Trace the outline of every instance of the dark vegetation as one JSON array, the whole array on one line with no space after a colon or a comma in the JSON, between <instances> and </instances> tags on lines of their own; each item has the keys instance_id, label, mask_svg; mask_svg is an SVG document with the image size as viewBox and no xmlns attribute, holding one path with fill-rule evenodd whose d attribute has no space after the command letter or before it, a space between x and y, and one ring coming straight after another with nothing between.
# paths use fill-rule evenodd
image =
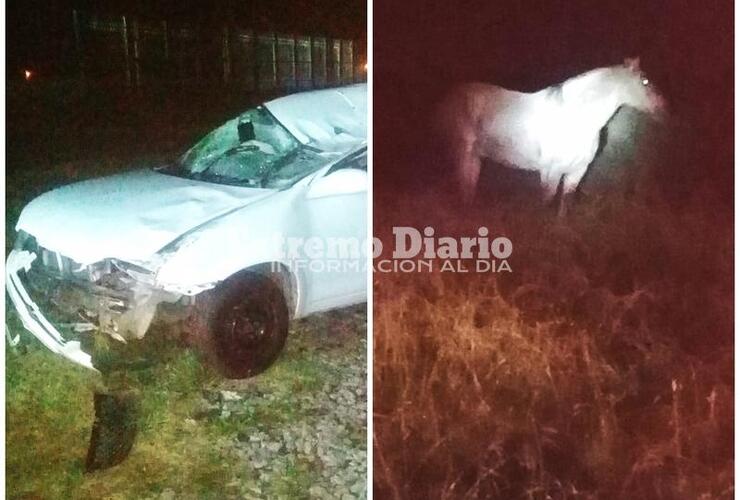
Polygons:
<instances>
[{"instance_id":1,"label":"dark vegetation","mask_svg":"<svg viewBox=\"0 0 740 500\"><path fill-rule=\"evenodd\" d=\"M637 499L730 498L734 495L733 458L733 208L720 181L706 173L730 170L728 144L714 142L715 152L692 141L698 130L677 119L658 125L629 110L622 110L609 126L610 142L590 172L566 220L557 221L553 210L538 203L537 180L490 164L477 205L465 211L445 185L406 198L391 188L376 189L375 231L390 247L392 225L433 226L437 235L470 236L481 226L513 240L512 273L376 274L375 278L374 355L375 494L383 498L462 498L541 499L632 498Z\"/></svg>"}]
</instances>

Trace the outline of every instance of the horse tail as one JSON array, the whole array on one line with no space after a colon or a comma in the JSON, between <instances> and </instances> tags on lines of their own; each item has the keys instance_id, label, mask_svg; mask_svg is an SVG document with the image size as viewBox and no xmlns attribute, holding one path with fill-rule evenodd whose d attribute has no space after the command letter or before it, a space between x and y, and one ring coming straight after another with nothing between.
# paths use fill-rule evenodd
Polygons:
<instances>
[{"instance_id":1,"label":"horse tail","mask_svg":"<svg viewBox=\"0 0 740 500\"><path fill-rule=\"evenodd\" d=\"M469 89L465 86L455 88L438 103L434 114L433 133L440 148L442 160L452 175L465 204L471 204L476 194L481 161L476 150L478 117L470 99Z\"/></svg>"}]
</instances>

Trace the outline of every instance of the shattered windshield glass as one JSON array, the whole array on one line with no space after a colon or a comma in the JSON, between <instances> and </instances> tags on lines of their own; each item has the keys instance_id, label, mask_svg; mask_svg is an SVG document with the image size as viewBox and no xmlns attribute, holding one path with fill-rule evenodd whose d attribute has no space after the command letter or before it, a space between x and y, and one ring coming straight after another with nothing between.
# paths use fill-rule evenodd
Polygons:
<instances>
[{"instance_id":1,"label":"shattered windshield glass","mask_svg":"<svg viewBox=\"0 0 740 500\"><path fill-rule=\"evenodd\" d=\"M182 175L200 180L230 184L246 185L252 187L278 188L288 185L318 168L325 162L319 154L305 148L263 107L257 107L246 112L211 132L188 151L181 159L178 166Z\"/></svg>"}]
</instances>

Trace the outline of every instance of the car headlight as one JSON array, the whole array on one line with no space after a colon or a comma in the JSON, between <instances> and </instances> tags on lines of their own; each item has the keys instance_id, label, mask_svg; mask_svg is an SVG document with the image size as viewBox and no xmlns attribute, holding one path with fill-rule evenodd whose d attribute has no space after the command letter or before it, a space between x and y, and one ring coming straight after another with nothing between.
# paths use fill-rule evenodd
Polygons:
<instances>
[{"instance_id":1,"label":"car headlight","mask_svg":"<svg viewBox=\"0 0 740 500\"><path fill-rule=\"evenodd\" d=\"M125 273L137 281L143 283L153 285L155 281L155 273L152 271L141 266L127 262L114 259L110 259L112 265L116 268Z\"/></svg>"}]
</instances>

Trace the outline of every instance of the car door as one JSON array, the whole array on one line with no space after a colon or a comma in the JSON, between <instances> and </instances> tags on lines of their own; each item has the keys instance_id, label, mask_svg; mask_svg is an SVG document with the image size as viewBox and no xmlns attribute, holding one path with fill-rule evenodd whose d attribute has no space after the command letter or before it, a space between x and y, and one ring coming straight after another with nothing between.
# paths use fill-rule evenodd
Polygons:
<instances>
[{"instance_id":1,"label":"car door","mask_svg":"<svg viewBox=\"0 0 740 500\"><path fill-rule=\"evenodd\" d=\"M305 314L366 301L367 269L367 254L364 248L367 238L367 150L363 149L351 154L331 167L323 174L314 179L308 187L303 201L306 218L306 241L305 250L309 261L304 264L304 284Z\"/></svg>"}]
</instances>

